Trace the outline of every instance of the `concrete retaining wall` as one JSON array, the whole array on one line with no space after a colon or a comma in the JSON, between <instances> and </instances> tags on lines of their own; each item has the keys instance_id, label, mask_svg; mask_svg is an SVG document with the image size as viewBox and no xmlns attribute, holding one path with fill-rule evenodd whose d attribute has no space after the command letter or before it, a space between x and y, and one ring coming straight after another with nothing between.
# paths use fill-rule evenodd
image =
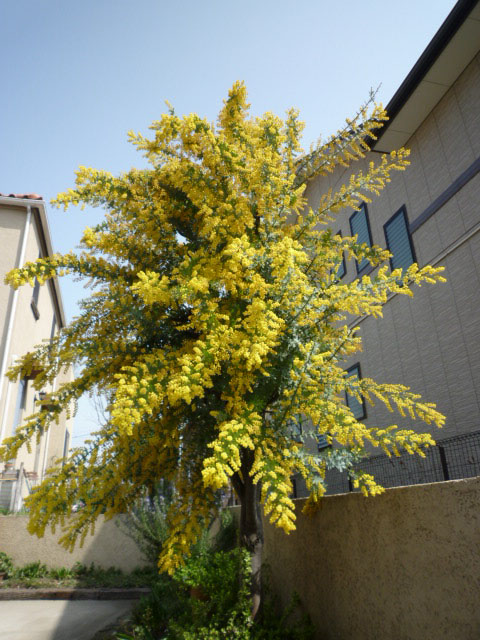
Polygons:
<instances>
[{"instance_id":1,"label":"concrete retaining wall","mask_svg":"<svg viewBox=\"0 0 480 640\"><path fill-rule=\"evenodd\" d=\"M300 514L305 500L297 500L297 530L288 536L270 525L265 528L265 557L271 569L273 586L284 602L288 601L293 590L297 591L319 631L318 640L478 640L480 635L480 478L391 489L381 496L367 499L356 493L323 498L319 511L312 518ZM40 560L50 566L71 566L77 561L88 565L92 562L103 567L115 566L128 570L146 563L135 545L113 522L99 521L94 537L88 535L83 549L77 548L71 555L58 545L55 536L48 534L41 540L26 532L27 516L0 516L0 550L6 552L19 564Z\"/></svg>"},{"instance_id":2,"label":"concrete retaining wall","mask_svg":"<svg viewBox=\"0 0 480 640\"><path fill-rule=\"evenodd\" d=\"M16 565L20 565L39 560L50 567L72 567L77 561L87 565L93 563L101 568L117 567L125 571L130 571L136 567L143 566L147 563L134 542L116 524L116 518L106 522L101 516L97 523L95 534L86 536L83 549L77 545L72 554L58 544L57 540L62 535L53 535L48 529L44 537L40 539L28 533L27 528L28 516L18 515L0 516L0 551L6 552L13 560Z\"/></svg>"},{"instance_id":3,"label":"concrete retaining wall","mask_svg":"<svg viewBox=\"0 0 480 640\"><path fill-rule=\"evenodd\" d=\"M286 603L293 590L297 591L319 631L319 640L478 640L480 634L480 478L391 489L379 497L365 498L358 494L347 494L323 498L319 511L311 518L300 513L305 500L297 500L297 530L287 536L280 530L267 524L265 534L265 556L271 568L273 586Z\"/></svg>"}]
</instances>

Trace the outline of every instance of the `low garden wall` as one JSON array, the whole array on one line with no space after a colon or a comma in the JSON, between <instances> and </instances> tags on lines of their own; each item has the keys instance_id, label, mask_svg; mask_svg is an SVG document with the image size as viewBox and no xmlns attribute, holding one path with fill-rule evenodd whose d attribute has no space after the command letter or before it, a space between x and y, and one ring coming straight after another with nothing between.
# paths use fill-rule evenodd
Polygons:
<instances>
[{"instance_id":1,"label":"low garden wall","mask_svg":"<svg viewBox=\"0 0 480 640\"><path fill-rule=\"evenodd\" d=\"M358 493L325 497L318 512L311 518L300 513L305 500L297 500L297 530L289 535L267 523L265 530L265 558L270 568L272 586L286 605L295 589L317 628L318 640L479 640L480 630L480 477L470 479L391 489L376 498L365 498ZM48 532L42 540L27 533L27 516L0 516L0 549L12 557L17 566L39 560L51 567L70 567L77 561L87 565L93 563L104 568L115 566L127 571L146 563L133 541L112 521L99 520L94 536L87 536L84 546L70 554L57 544L57 537Z\"/></svg>"},{"instance_id":2,"label":"low garden wall","mask_svg":"<svg viewBox=\"0 0 480 640\"><path fill-rule=\"evenodd\" d=\"M297 530L287 536L280 530L267 524L265 534L265 555L271 571L273 586L285 604L295 589L319 631L318 639L328 640L478 640L480 634L480 477L470 479L391 489L376 498L365 498L359 494L345 494L323 498L319 511L312 517L301 515L304 500L297 500Z\"/></svg>"},{"instance_id":3,"label":"low garden wall","mask_svg":"<svg viewBox=\"0 0 480 640\"><path fill-rule=\"evenodd\" d=\"M94 535L87 535L82 549L77 543L75 550L71 553L58 544L59 534L55 535L48 529L42 539L31 535L27 531L28 516L24 515L0 516L0 551L6 552L13 560L15 565L19 566L39 560L50 567L72 567L77 561L88 566L92 563L102 568L116 567L128 572L137 567L144 566L147 562L132 539L125 534L116 524L116 518L106 522L101 516L97 523Z\"/></svg>"}]
</instances>

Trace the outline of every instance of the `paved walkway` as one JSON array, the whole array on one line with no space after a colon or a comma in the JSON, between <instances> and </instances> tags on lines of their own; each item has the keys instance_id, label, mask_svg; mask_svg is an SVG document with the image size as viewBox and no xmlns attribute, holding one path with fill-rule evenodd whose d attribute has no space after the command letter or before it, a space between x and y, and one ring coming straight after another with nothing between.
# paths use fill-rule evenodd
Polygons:
<instances>
[{"instance_id":1,"label":"paved walkway","mask_svg":"<svg viewBox=\"0 0 480 640\"><path fill-rule=\"evenodd\" d=\"M14 601L0 601L0 640L92 640L95 633L113 623L120 617L128 613L137 600L16 600Z\"/></svg>"}]
</instances>

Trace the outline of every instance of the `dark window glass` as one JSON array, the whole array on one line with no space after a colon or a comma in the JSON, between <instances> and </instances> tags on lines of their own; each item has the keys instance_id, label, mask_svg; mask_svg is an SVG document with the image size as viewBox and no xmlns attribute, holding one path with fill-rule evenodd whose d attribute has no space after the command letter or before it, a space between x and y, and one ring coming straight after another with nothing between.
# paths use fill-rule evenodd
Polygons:
<instances>
[{"instance_id":1,"label":"dark window glass","mask_svg":"<svg viewBox=\"0 0 480 640\"><path fill-rule=\"evenodd\" d=\"M40 285L37 278L35 278L35 281L33 290L32 299L38 307L38 303L39 295Z\"/></svg>"},{"instance_id":2,"label":"dark window glass","mask_svg":"<svg viewBox=\"0 0 480 640\"><path fill-rule=\"evenodd\" d=\"M371 247L372 243L367 209L364 202L359 210L355 212L350 218L350 227L352 236L357 235L359 245L360 244L366 244ZM361 272L364 269L371 263L365 258L359 263L357 261L357 273Z\"/></svg>"},{"instance_id":3,"label":"dark window glass","mask_svg":"<svg viewBox=\"0 0 480 640\"><path fill-rule=\"evenodd\" d=\"M318 449L319 451L329 447L330 446L327 439L326 435L318 435L317 437Z\"/></svg>"},{"instance_id":4,"label":"dark window glass","mask_svg":"<svg viewBox=\"0 0 480 640\"><path fill-rule=\"evenodd\" d=\"M67 429L65 433L64 447L63 454L63 458L66 458L68 454L69 450L70 437L70 433Z\"/></svg>"},{"instance_id":5,"label":"dark window glass","mask_svg":"<svg viewBox=\"0 0 480 640\"><path fill-rule=\"evenodd\" d=\"M26 378L20 379L17 394L17 398L14 416L13 427L12 433L14 433L17 428L21 423L22 413L26 406L27 386L28 382Z\"/></svg>"},{"instance_id":6,"label":"dark window glass","mask_svg":"<svg viewBox=\"0 0 480 640\"><path fill-rule=\"evenodd\" d=\"M297 498L297 482L295 478L292 478L292 496L293 498Z\"/></svg>"},{"instance_id":7,"label":"dark window glass","mask_svg":"<svg viewBox=\"0 0 480 640\"><path fill-rule=\"evenodd\" d=\"M345 275L346 274L346 270L345 257L343 252L342 255L342 259L336 270L336 276L338 280L342 279ZM338 231L335 235L342 237L342 235L341 231Z\"/></svg>"},{"instance_id":8,"label":"dark window glass","mask_svg":"<svg viewBox=\"0 0 480 640\"><path fill-rule=\"evenodd\" d=\"M56 325L56 317L54 313L51 329L51 334L50 339L53 339L54 335L55 337Z\"/></svg>"},{"instance_id":9,"label":"dark window glass","mask_svg":"<svg viewBox=\"0 0 480 640\"><path fill-rule=\"evenodd\" d=\"M360 401L354 396L346 392L345 394L346 398L346 404L351 410L355 418L358 420L362 419L366 417L366 412L364 400ZM347 377L355 377L359 379L361 378L360 366L358 363L351 367L347 371Z\"/></svg>"},{"instance_id":10,"label":"dark window glass","mask_svg":"<svg viewBox=\"0 0 480 640\"><path fill-rule=\"evenodd\" d=\"M409 231L405 208L401 208L384 226L384 229L387 247L393 255L390 261L392 270L400 268L405 269L409 267L415 260L414 252Z\"/></svg>"},{"instance_id":11,"label":"dark window glass","mask_svg":"<svg viewBox=\"0 0 480 640\"><path fill-rule=\"evenodd\" d=\"M301 424L295 420L289 419L287 423L288 430L293 441L296 442L303 442L303 430Z\"/></svg>"},{"instance_id":12,"label":"dark window glass","mask_svg":"<svg viewBox=\"0 0 480 640\"><path fill-rule=\"evenodd\" d=\"M37 278L35 278L34 286L32 295L31 306L32 311L36 320L38 320L40 316L38 309L38 303L39 297L40 285ZM41 253L39 253L39 260L41 257Z\"/></svg>"}]
</instances>

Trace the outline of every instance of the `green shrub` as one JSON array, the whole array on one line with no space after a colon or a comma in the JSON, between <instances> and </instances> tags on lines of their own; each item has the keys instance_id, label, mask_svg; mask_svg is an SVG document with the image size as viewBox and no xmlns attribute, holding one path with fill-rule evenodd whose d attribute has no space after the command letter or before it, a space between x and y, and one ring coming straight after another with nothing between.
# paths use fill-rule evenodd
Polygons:
<instances>
[{"instance_id":1,"label":"green shrub","mask_svg":"<svg viewBox=\"0 0 480 640\"><path fill-rule=\"evenodd\" d=\"M14 570L14 578L44 578L49 576L49 568L44 564L39 561L29 563L21 567Z\"/></svg>"},{"instance_id":2,"label":"green shrub","mask_svg":"<svg viewBox=\"0 0 480 640\"><path fill-rule=\"evenodd\" d=\"M0 573L4 573L7 579L13 572L14 568L12 559L4 552L0 552Z\"/></svg>"},{"instance_id":3,"label":"green shrub","mask_svg":"<svg viewBox=\"0 0 480 640\"><path fill-rule=\"evenodd\" d=\"M118 525L126 534L134 540L140 550L151 564L156 566L161 549L168 535L167 513L173 499L172 486L166 480L161 480L157 484L152 494L141 498L132 508L124 520L119 520Z\"/></svg>"},{"instance_id":4,"label":"green shrub","mask_svg":"<svg viewBox=\"0 0 480 640\"><path fill-rule=\"evenodd\" d=\"M63 567L59 567L61 568L53 568L49 570L49 577L55 580L64 580L73 576L73 571L70 569Z\"/></svg>"},{"instance_id":5,"label":"green shrub","mask_svg":"<svg viewBox=\"0 0 480 640\"><path fill-rule=\"evenodd\" d=\"M218 551L228 551L234 549L238 544L238 527L230 509L225 509L220 512L218 521L219 525L219 529L213 540L213 548Z\"/></svg>"},{"instance_id":6,"label":"green shrub","mask_svg":"<svg viewBox=\"0 0 480 640\"><path fill-rule=\"evenodd\" d=\"M93 562L90 568L80 562L77 561L73 566L72 568L72 572L74 575L81 576L85 575L90 571L93 569Z\"/></svg>"},{"instance_id":7,"label":"green shrub","mask_svg":"<svg viewBox=\"0 0 480 640\"><path fill-rule=\"evenodd\" d=\"M289 606L283 612L274 607L271 593L265 595L262 618L254 623L250 617L250 587L251 575L250 556L246 550L238 548L230 551L208 551L188 559L184 567L177 571L173 578L161 575L148 597L144 598L134 612L131 634L122 633L117 635L118 640L228 640L310 640L313 636L313 628L307 619L296 616L290 624L289 620L297 611L299 603L298 596L294 596Z\"/></svg>"}]
</instances>

